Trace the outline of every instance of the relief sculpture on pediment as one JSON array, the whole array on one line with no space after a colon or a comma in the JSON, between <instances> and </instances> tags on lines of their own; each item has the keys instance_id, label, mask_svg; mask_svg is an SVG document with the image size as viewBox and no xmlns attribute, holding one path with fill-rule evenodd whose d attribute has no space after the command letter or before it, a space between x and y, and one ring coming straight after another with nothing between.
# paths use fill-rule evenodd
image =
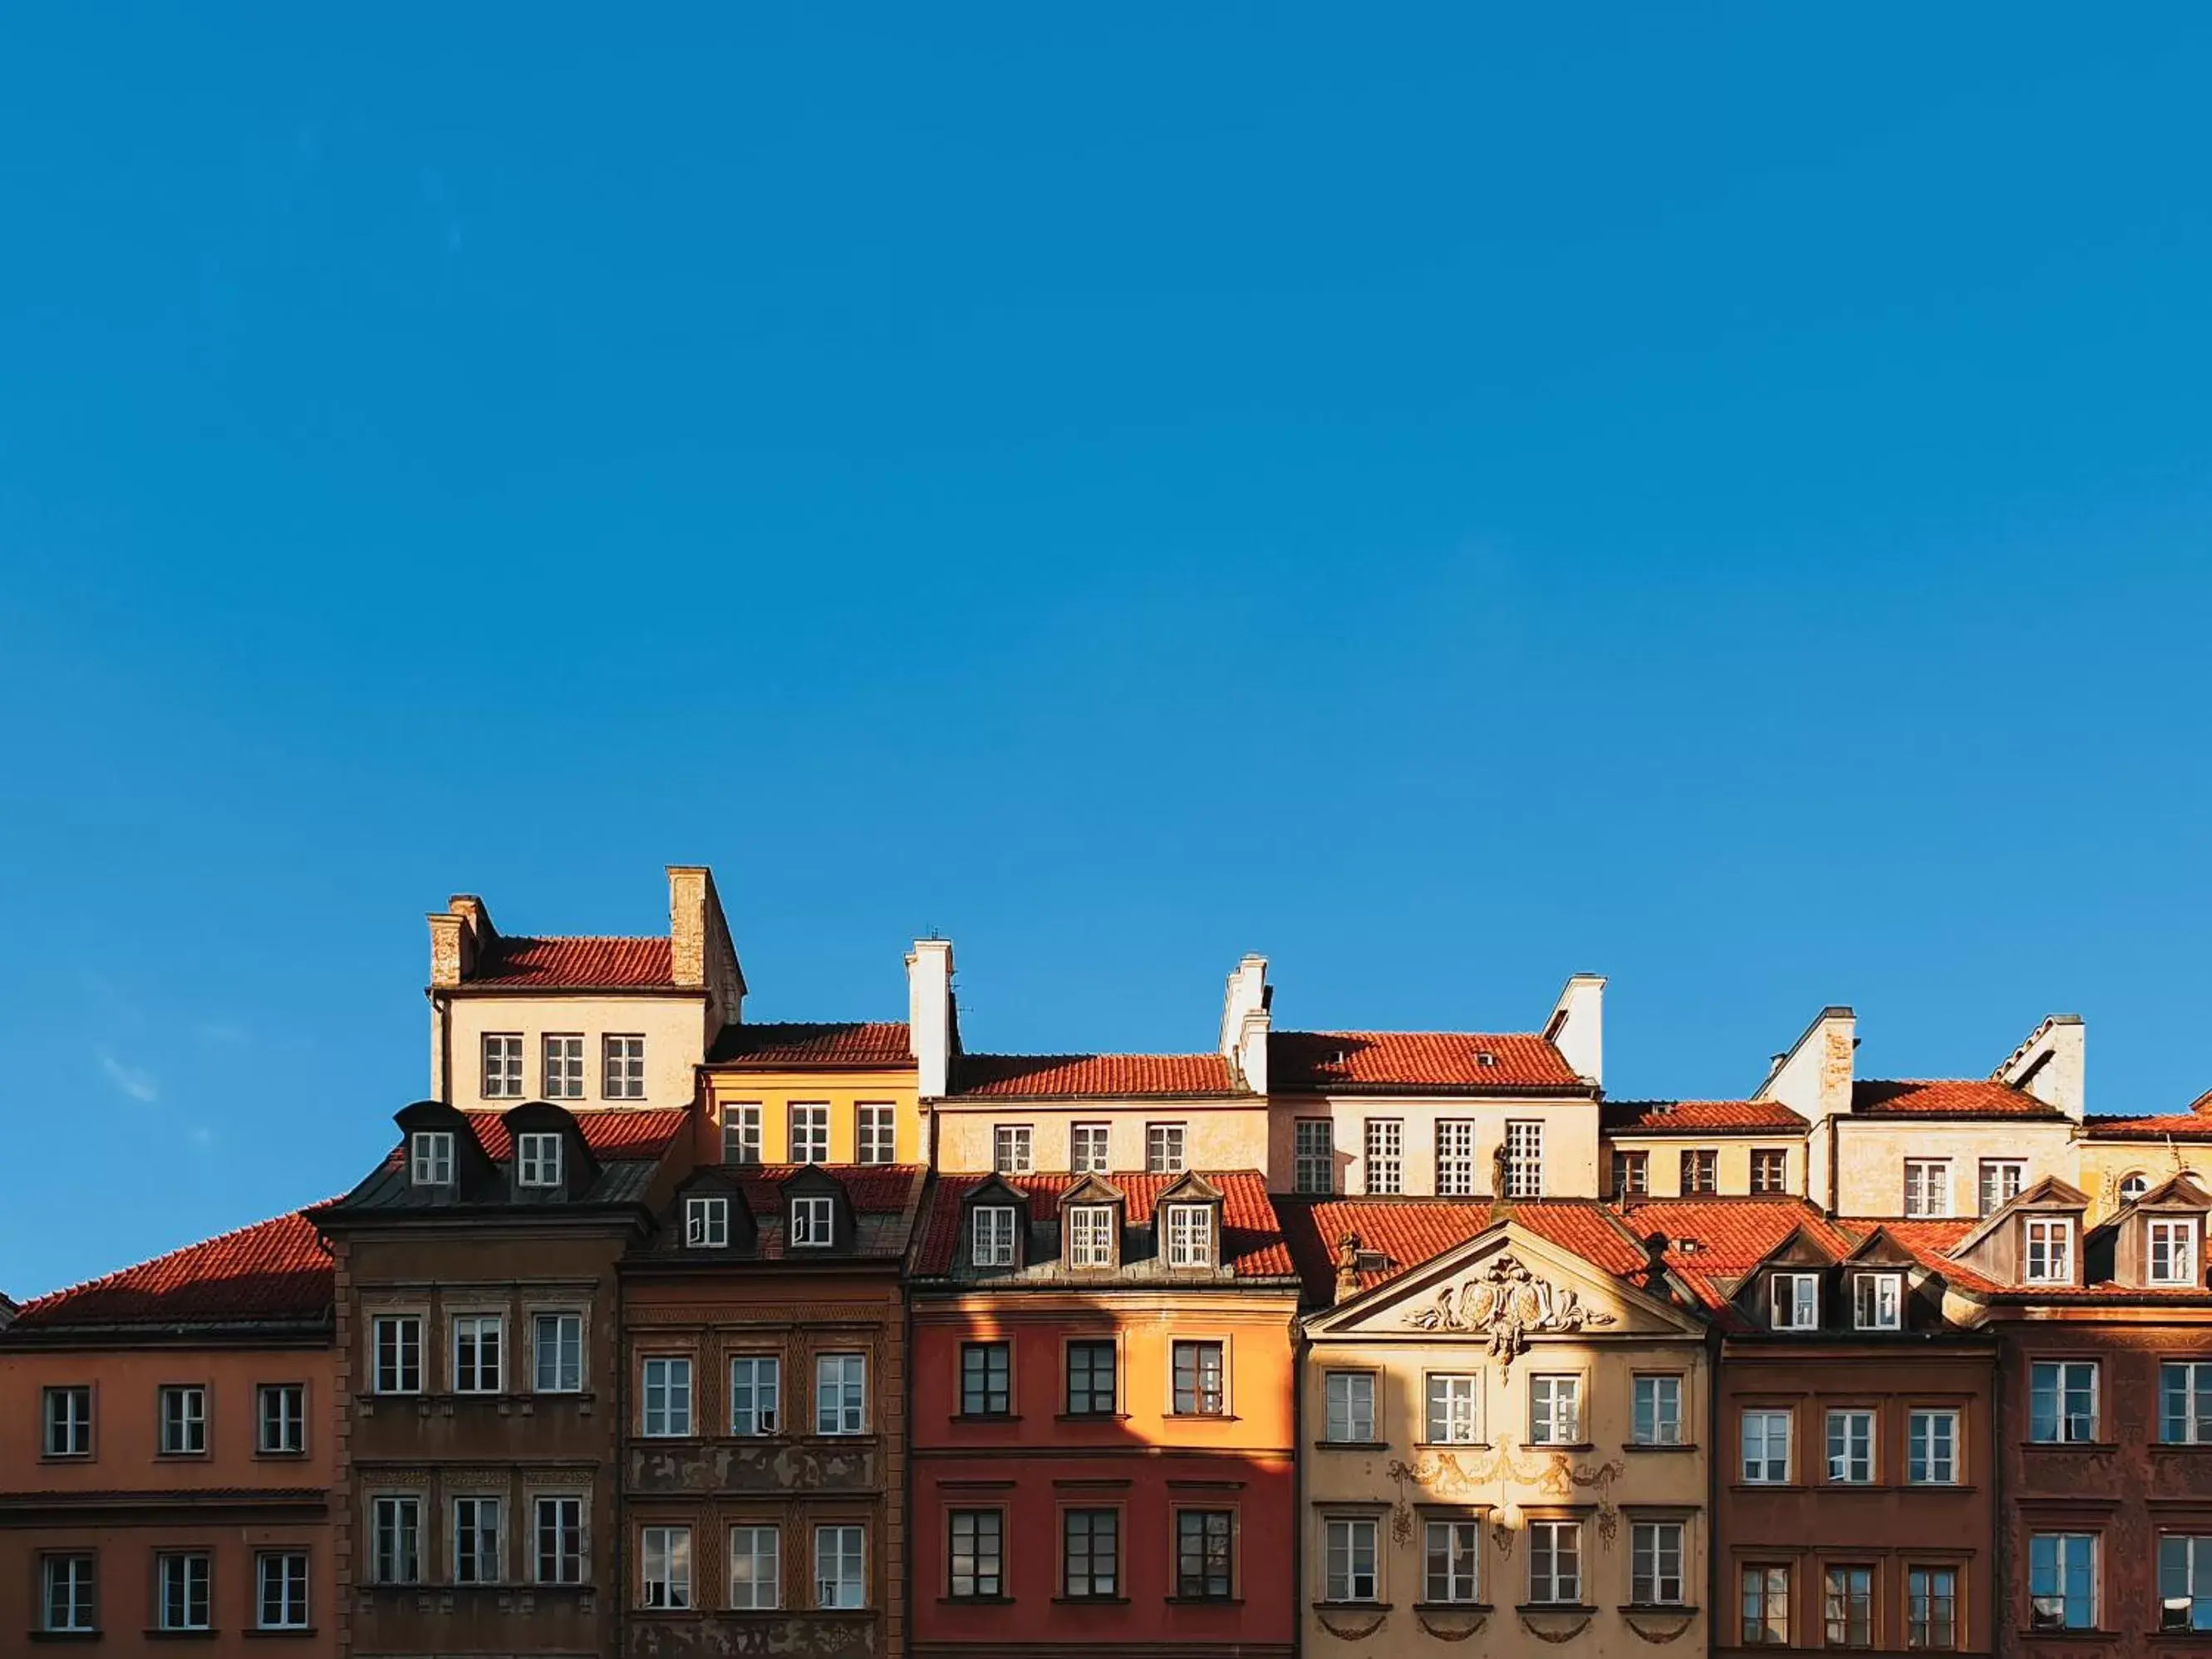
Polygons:
<instances>
[{"instance_id":1,"label":"relief sculpture on pediment","mask_svg":"<svg viewBox=\"0 0 2212 1659\"><path fill-rule=\"evenodd\" d=\"M1586 1306L1572 1286L1558 1286L1534 1274L1513 1255L1504 1252L1467 1277L1439 1287L1430 1304L1408 1311L1405 1322L1414 1328L1436 1332L1457 1332L1487 1338L1489 1351L1509 1372L1514 1358L1526 1350L1529 1335L1539 1333L1570 1333L1616 1323L1616 1316Z\"/></svg>"}]
</instances>

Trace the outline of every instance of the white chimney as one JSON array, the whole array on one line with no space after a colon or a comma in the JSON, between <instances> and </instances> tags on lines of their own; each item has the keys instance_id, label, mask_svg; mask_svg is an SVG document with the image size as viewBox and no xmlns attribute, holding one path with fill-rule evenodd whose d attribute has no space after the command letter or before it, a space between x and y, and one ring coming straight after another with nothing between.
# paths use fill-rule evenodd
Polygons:
<instances>
[{"instance_id":1,"label":"white chimney","mask_svg":"<svg viewBox=\"0 0 2212 1659\"><path fill-rule=\"evenodd\" d=\"M1602 1010L1605 978L1593 974L1576 974L1568 980L1545 1027L1544 1035L1577 1075L1594 1085L1602 1085L1603 1019Z\"/></svg>"},{"instance_id":2,"label":"white chimney","mask_svg":"<svg viewBox=\"0 0 2212 1659\"><path fill-rule=\"evenodd\" d=\"M1776 1057L1753 1099L1777 1101L1816 1123L1833 1116L1848 1115L1851 1106L1856 1028L1855 1011L1847 1006L1832 1006L1823 1009L1788 1051Z\"/></svg>"},{"instance_id":3,"label":"white chimney","mask_svg":"<svg viewBox=\"0 0 2212 1659\"><path fill-rule=\"evenodd\" d=\"M2045 1104L2057 1109L2078 1123L2086 1114L2086 1024L2079 1015L2055 1014L2047 1018L1993 1074L1992 1079L2022 1090Z\"/></svg>"},{"instance_id":4,"label":"white chimney","mask_svg":"<svg viewBox=\"0 0 2212 1659\"><path fill-rule=\"evenodd\" d=\"M944 1097L948 1091L954 1028L952 980L953 966L952 946L949 939L918 940L905 959L908 980L910 1046L918 1068L918 1095L925 1100Z\"/></svg>"},{"instance_id":5,"label":"white chimney","mask_svg":"<svg viewBox=\"0 0 2212 1659\"><path fill-rule=\"evenodd\" d=\"M1267 1092L1267 1050L1272 990L1267 982L1267 958L1256 954L1246 954L1227 979L1220 1034L1220 1051L1229 1060L1245 1088L1258 1095Z\"/></svg>"}]
</instances>

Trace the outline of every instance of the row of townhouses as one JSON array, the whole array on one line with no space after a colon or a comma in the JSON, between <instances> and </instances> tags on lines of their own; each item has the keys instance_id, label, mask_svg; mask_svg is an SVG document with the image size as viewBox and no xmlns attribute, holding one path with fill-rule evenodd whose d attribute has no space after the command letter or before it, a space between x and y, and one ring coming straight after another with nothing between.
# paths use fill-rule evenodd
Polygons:
<instances>
[{"instance_id":1,"label":"row of townhouses","mask_svg":"<svg viewBox=\"0 0 2212 1659\"><path fill-rule=\"evenodd\" d=\"M471 896L430 917L430 1089L398 1113L391 1153L338 1198L0 1313L0 1646L373 1656L1106 1656L1108 1659L1355 1659L1500 1650L1601 1659L1778 1648L2136 1656L2212 1644L2212 1304L2203 1255L2212 1175L2212 1097L2166 1115L2088 1115L2082 1022L2054 1015L1984 1078L1886 1080L1858 1076L1852 1012L1826 1007L1743 1099L1616 1101L1603 1091L1602 981L1577 975L1536 1030L1502 1033L1277 1030L1261 957L1229 975L1216 1046L1182 1054L983 1054L963 1042L948 942L913 946L905 1021L759 1024L708 871L671 869L669 931L650 938L504 936Z\"/></svg>"}]
</instances>

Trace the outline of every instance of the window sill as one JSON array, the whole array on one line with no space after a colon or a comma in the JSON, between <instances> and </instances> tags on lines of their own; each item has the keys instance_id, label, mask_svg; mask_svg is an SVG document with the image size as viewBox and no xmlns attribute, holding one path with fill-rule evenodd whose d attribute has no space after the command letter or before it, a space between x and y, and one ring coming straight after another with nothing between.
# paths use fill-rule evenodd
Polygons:
<instances>
[{"instance_id":1,"label":"window sill","mask_svg":"<svg viewBox=\"0 0 2212 1659\"><path fill-rule=\"evenodd\" d=\"M1623 1614L1694 1617L1699 1610L1695 1605L1684 1603L1631 1602L1619 1605L1615 1611Z\"/></svg>"},{"instance_id":2,"label":"window sill","mask_svg":"<svg viewBox=\"0 0 2212 1659\"><path fill-rule=\"evenodd\" d=\"M938 1597L939 1605L956 1607L975 1606L1010 1606L1014 1604L1015 1597L1005 1595L972 1595L966 1596L949 1595Z\"/></svg>"},{"instance_id":3,"label":"window sill","mask_svg":"<svg viewBox=\"0 0 2212 1659\"><path fill-rule=\"evenodd\" d=\"M967 1425L1009 1425L1020 1423L1023 1419L1019 1414L996 1413L954 1413L951 1420L955 1424Z\"/></svg>"},{"instance_id":4,"label":"window sill","mask_svg":"<svg viewBox=\"0 0 2212 1659\"><path fill-rule=\"evenodd\" d=\"M298 1626L295 1627L249 1627L240 1632L241 1638L250 1639L313 1638L319 1633L313 1626Z\"/></svg>"},{"instance_id":5,"label":"window sill","mask_svg":"<svg viewBox=\"0 0 2212 1659\"><path fill-rule=\"evenodd\" d=\"M1318 1612L1360 1612L1385 1613L1393 1610L1393 1604L1374 1600L1318 1600L1309 1604L1313 1610Z\"/></svg>"},{"instance_id":6,"label":"window sill","mask_svg":"<svg viewBox=\"0 0 2212 1659\"><path fill-rule=\"evenodd\" d=\"M94 1461L93 1453L88 1451L80 1453L42 1453L37 1461L43 1464L70 1465L75 1464L90 1464Z\"/></svg>"},{"instance_id":7,"label":"window sill","mask_svg":"<svg viewBox=\"0 0 2212 1659\"><path fill-rule=\"evenodd\" d=\"M2018 1443L2021 1450L2026 1453L2039 1454L2075 1452L2112 1453L2119 1450L2118 1442L2098 1439L2087 1441L2070 1440L2062 1441L2029 1441Z\"/></svg>"},{"instance_id":8,"label":"window sill","mask_svg":"<svg viewBox=\"0 0 2212 1659\"><path fill-rule=\"evenodd\" d=\"M1551 1453L1590 1452L1596 1449L1595 1443L1579 1441L1571 1443L1542 1442L1532 1441L1526 1443L1524 1449L1530 1451Z\"/></svg>"},{"instance_id":9,"label":"window sill","mask_svg":"<svg viewBox=\"0 0 2212 1659\"><path fill-rule=\"evenodd\" d=\"M1389 1443L1373 1440L1335 1440L1323 1439L1314 1443L1316 1449L1326 1450L1337 1449L1366 1451L1382 1451L1389 1449Z\"/></svg>"},{"instance_id":10,"label":"window sill","mask_svg":"<svg viewBox=\"0 0 2212 1659\"><path fill-rule=\"evenodd\" d=\"M212 1640L221 1633L214 1628L171 1629L149 1626L142 1632L143 1638L150 1641L177 1641Z\"/></svg>"},{"instance_id":11,"label":"window sill","mask_svg":"<svg viewBox=\"0 0 2212 1659\"><path fill-rule=\"evenodd\" d=\"M2082 1639L2116 1640L2120 1638L2122 1632L2094 1627L2021 1627L2017 1633L2021 1640L2079 1640Z\"/></svg>"},{"instance_id":12,"label":"window sill","mask_svg":"<svg viewBox=\"0 0 2212 1659\"><path fill-rule=\"evenodd\" d=\"M1242 1420L1234 1414L1226 1413L1171 1413L1166 1414L1165 1420L1170 1422L1194 1423L1233 1423Z\"/></svg>"},{"instance_id":13,"label":"window sill","mask_svg":"<svg viewBox=\"0 0 2212 1659\"><path fill-rule=\"evenodd\" d=\"M154 1461L158 1464L179 1464L204 1463L210 1461L210 1454L204 1450L194 1452L156 1452Z\"/></svg>"},{"instance_id":14,"label":"window sill","mask_svg":"<svg viewBox=\"0 0 2212 1659\"><path fill-rule=\"evenodd\" d=\"M1119 1595L1056 1595L1049 1599L1055 1605L1079 1606L1129 1606L1129 1598Z\"/></svg>"},{"instance_id":15,"label":"window sill","mask_svg":"<svg viewBox=\"0 0 2212 1659\"><path fill-rule=\"evenodd\" d=\"M305 1462L309 1455L305 1449L292 1450L273 1450L258 1449L251 1455L256 1462L283 1463Z\"/></svg>"},{"instance_id":16,"label":"window sill","mask_svg":"<svg viewBox=\"0 0 2212 1659\"><path fill-rule=\"evenodd\" d=\"M1244 1605L1242 1596L1186 1596L1171 1595L1163 1599L1168 1605L1177 1606L1222 1607L1236 1607Z\"/></svg>"},{"instance_id":17,"label":"window sill","mask_svg":"<svg viewBox=\"0 0 2212 1659\"><path fill-rule=\"evenodd\" d=\"M1056 1414L1054 1421L1066 1424L1112 1424L1130 1421L1130 1413L1117 1412L1064 1413Z\"/></svg>"},{"instance_id":18,"label":"window sill","mask_svg":"<svg viewBox=\"0 0 2212 1659\"><path fill-rule=\"evenodd\" d=\"M1412 1448L1418 1451L1433 1451L1452 1453L1487 1451L1492 1449L1492 1443L1486 1441L1446 1442L1415 1441Z\"/></svg>"},{"instance_id":19,"label":"window sill","mask_svg":"<svg viewBox=\"0 0 2212 1659\"><path fill-rule=\"evenodd\" d=\"M1516 1611L1521 1613L1577 1615L1594 1615L1601 1610L1593 1603L1523 1602L1516 1606Z\"/></svg>"},{"instance_id":20,"label":"window sill","mask_svg":"<svg viewBox=\"0 0 2212 1659\"><path fill-rule=\"evenodd\" d=\"M28 1639L34 1642L47 1643L90 1643L100 1640L105 1632L96 1629L80 1631L34 1630L27 1632Z\"/></svg>"},{"instance_id":21,"label":"window sill","mask_svg":"<svg viewBox=\"0 0 2212 1659\"><path fill-rule=\"evenodd\" d=\"M1692 1453L1699 1449L1696 1443L1677 1442L1631 1442L1621 1444L1623 1451L1633 1454L1663 1453Z\"/></svg>"},{"instance_id":22,"label":"window sill","mask_svg":"<svg viewBox=\"0 0 2212 1659\"><path fill-rule=\"evenodd\" d=\"M1802 1493L1811 1489L1802 1482L1735 1482L1728 1488L1734 1492L1754 1494L1763 1493L1781 1495Z\"/></svg>"},{"instance_id":23,"label":"window sill","mask_svg":"<svg viewBox=\"0 0 2212 1659\"><path fill-rule=\"evenodd\" d=\"M1418 1601L1412 1606L1415 1613L1447 1613L1486 1614L1494 1611L1493 1604L1479 1601Z\"/></svg>"}]
</instances>

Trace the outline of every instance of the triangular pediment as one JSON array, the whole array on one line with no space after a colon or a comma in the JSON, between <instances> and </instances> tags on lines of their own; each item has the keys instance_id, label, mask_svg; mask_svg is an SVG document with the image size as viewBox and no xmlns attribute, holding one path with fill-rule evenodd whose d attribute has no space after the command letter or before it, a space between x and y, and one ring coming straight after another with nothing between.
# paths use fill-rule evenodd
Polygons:
<instances>
[{"instance_id":1,"label":"triangular pediment","mask_svg":"<svg viewBox=\"0 0 2212 1659\"><path fill-rule=\"evenodd\" d=\"M1757 1266L1763 1267L1822 1268L1834 1265L1839 1259L1836 1251L1802 1224L1777 1244Z\"/></svg>"},{"instance_id":2,"label":"triangular pediment","mask_svg":"<svg viewBox=\"0 0 2212 1659\"><path fill-rule=\"evenodd\" d=\"M1223 1199L1222 1190L1197 1170L1188 1170L1159 1193L1155 1201L1156 1207L1172 1202L1201 1202L1220 1203Z\"/></svg>"},{"instance_id":3,"label":"triangular pediment","mask_svg":"<svg viewBox=\"0 0 2212 1659\"><path fill-rule=\"evenodd\" d=\"M1966 1261L1982 1242L2017 1215L2028 1212L2081 1213L2087 1209L2088 1195L2055 1176L2044 1177L1989 1214L1948 1252L1952 1258Z\"/></svg>"},{"instance_id":4,"label":"triangular pediment","mask_svg":"<svg viewBox=\"0 0 2212 1659\"><path fill-rule=\"evenodd\" d=\"M1091 1173L1084 1176L1061 1194L1058 1202L1058 1209L1062 1212L1071 1207L1086 1205L1126 1206L1126 1194L1102 1175Z\"/></svg>"},{"instance_id":5,"label":"triangular pediment","mask_svg":"<svg viewBox=\"0 0 2212 1659\"><path fill-rule=\"evenodd\" d=\"M1917 1255L1900 1243L1884 1229L1877 1225L1844 1260L1851 1266L1863 1267L1891 1267L1910 1269L1921 1265Z\"/></svg>"}]
</instances>

